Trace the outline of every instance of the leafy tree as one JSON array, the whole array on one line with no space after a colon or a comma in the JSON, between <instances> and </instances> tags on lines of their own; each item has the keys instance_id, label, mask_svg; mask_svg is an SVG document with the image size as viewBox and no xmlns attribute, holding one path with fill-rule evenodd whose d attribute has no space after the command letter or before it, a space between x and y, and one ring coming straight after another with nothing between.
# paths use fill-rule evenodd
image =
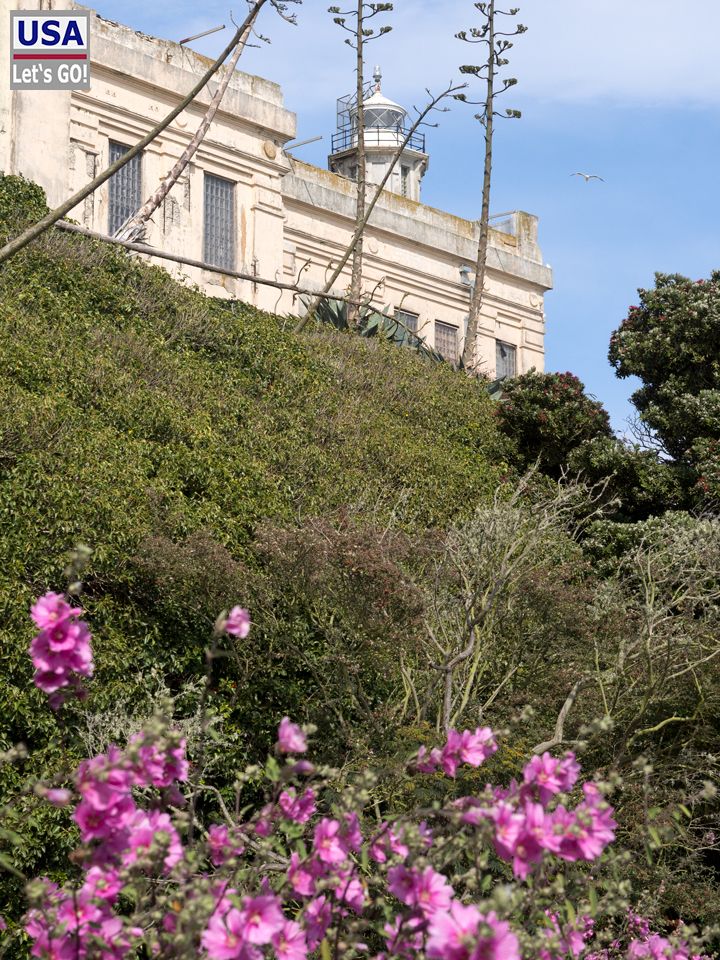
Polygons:
<instances>
[{"instance_id":1,"label":"leafy tree","mask_svg":"<svg viewBox=\"0 0 720 960\"><path fill-rule=\"evenodd\" d=\"M632 523L664 514L667 510L679 510L688 505L692 475L680 465L662 458L657 451L643 448L636 444L631 445L617 438L603 435L582 443L571 452L568 463L571 474L580 474L588 484L605 484L605 501L615 503L614 521Z\"/></svg>"},{"instance_id":2,"label":"leafy tree","mask_svg":"<svg viewBox=\"0 0 720 960\"><path fill-rule=\"evenodd\" d=\"M657 274L655 288L650 290L641 289L639 305L631 307L627 317L611 337L609 357L619 377L637 376L643 384L631 397L639 412L641 421L656 434L666 450L675 460L688 464L695 470L700 491L717 497L720 492L720 463L718 445L720 438L720 272L715 271L708 280L693 281L680 275Z\"/></svg>"}]
</instances>

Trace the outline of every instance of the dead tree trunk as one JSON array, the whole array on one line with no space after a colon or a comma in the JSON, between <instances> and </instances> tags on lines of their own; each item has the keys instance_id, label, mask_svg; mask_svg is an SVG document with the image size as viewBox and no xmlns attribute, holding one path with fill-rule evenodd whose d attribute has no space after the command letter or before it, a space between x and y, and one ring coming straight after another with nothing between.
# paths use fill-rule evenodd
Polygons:
<instances>
[{"instance_id":1,"label":"dead tree trunk","mask_svg":"<svg viewBox=\"0 0 720 960\"><path fill-rule=\"evenodd\" d=\"M476 258L475 279L472 295L462 358L467 371L473 373L477 364L476 353L478 323L483 301L489 234L490 198L491 191L493 135L495 63L495 0L491 0L488 15L488 31L489 53L487 65L488 69L485 107L485 147L480 234Z\"/></svg>"},{"instance_id":2,"label":"dead tree trunk","mask_svg":"<svg viewBox=\"0 0 720 960\"><path fill-rule=\"evenodd\" d=\"M464 366L468 373L475 373L478 365L477 350L477 334L484 296L489 238L490 203L492 176L494 120L497 115L512 118L520 117L519 110L507 109L504 114L498 114L495 109L496 98L518 82L514 79L501 80L499 90L496 84L499 69L509 62L503 55L514 45L507 38L526 32L526 27L520 24L510 31L498 30L495 19L500 16L514 17L518 12L516 8L506 11L496 9L496 0L474 4L484 18L483 26L458 33L457 37L467 42L487 45L487 57L483 66L461 66L461 73L471 74L484 81L486 86L485 97L481 103L482 111L475 116L485 127L484 160L480 233L477 251L474 286L472 292L462 358Z\"/></svg>"},{"instance_id":3,"label":"dead tree trunk","mask_svg":"<svg viewBox=\"0 0 720 960\"><path fill-rule=\"evenodd\" d=\"M365 211L363 219L357 226L345 251L323 289L312 301L303 317L299 319L294 329L296 333L301 332L314 316L320 302L330 294L334 285L351 257L376 205L392 174L399 159L415 133L432 111L438 108L438 104L447 97L458 98L466 85L450 86L438 96L432 98L419 115L394 153L385 175L375 191Z\"/></svg>"}]
</instances>

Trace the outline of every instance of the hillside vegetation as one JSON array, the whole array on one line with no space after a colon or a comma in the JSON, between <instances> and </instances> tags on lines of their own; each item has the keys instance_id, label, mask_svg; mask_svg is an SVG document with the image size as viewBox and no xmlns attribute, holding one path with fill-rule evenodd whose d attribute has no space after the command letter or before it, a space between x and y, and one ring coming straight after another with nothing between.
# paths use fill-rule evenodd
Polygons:
<instances>
[{"instance_id":1,"label":"hillside vegetation","mask_svg":"<svg viewBox=\"0 0 720 960\"><path fill-rule=\"evenodd\" d=\"M488 775L507 783L541 745L584 751L583 766L623 786L616 800L623 838L633 857L627 868L643 910L665 923L680 916L707 922L719 911L716 782L720 782L720 586L720 532L716 518L691 515L682 473L650 452L629 450L609 435L606 415L572 375L529 375L506 387L504 407L490 398L483 383L402 348L321 328L297 338L286 321L243 304L209 299L125 252L55 230L11 260L0 276L0 752L22 741L33 758L0 768L0 800L13 799L11 861L30 876L55 871L75 839L65 811L45 807L23 791L29 779L121 741L165 698L195 753L206 674L214 746L203 753L202 777L223 794L241 765L263 755L283 714L318 726L326 760L350 769L371 757L390 764L421 742L434 744L443 728L484 723L506 730L509 748ZM71 749L43 695L31 685L29 605L47 589L63 590L79 570L84 585L81 600L95 637L96 674L87 703L69 703L62 715L75 733ZM16 177L0 177L0 241L46 209L40 189ZM251 635L209 662L205 655L218 614L237 603L251 609ZM415 787L388 777L378 801L402 808L434 799L406 795ZM0 896L14 920L22 913L22 884L0 874ZM569 461L601 485L593 490L564 476Z\"/></svg>"},{"instance_id":2,"label":"hillside vegetation","mask_svg":"<svg viewBox=\"0 0 720 960\"><path fill-rule=\"evenodd\" d=\"M32 709L26 658L26 613L31 597L47 586L61 586L69 549L82 542L92 548L84 601L105 641L98 653L99 671L115 697L131 696L150 666L173 687L202 667L203 651L217 613L233 603L252 603L250 579L258 589L258 526L297 524L313 518L373 517L373 524L417 531L445 525L489 498L507 470L506 445L494 428L492 403L481 389L444 366L429 365L408 352L322 332L298 341L282 320L242 304L217 302L174 282L167 273L104 245L56 231L15 258L0 274L0 529L2 629L0 705L4 745L26 737L49 720ZM39 189L8 176L0 181L0 213L3 236L45 207Z\"/></svg>"}]
</instances>

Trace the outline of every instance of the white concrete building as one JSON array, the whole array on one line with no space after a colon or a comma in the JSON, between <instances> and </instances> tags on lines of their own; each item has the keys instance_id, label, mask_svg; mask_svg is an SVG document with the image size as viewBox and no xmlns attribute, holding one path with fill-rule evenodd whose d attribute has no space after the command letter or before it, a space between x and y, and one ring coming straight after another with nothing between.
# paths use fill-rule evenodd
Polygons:
<instances>
[{"instance_id":1,"label":"white concrete building","mask_svg":"<svg viewBox=\"0 0 720 960\"><path fill-rule=\"evenodd\" d=\"M295 160L283 149L296 135L296 116L285 108L281 88L269 81L237 71L232 78L215 121L195 157L151 222L147 241L156 248L263 278L293 282L300 275L302 286L319 290L352 235L356 186L352 179L354 137L352 106L338 126L328 171ZM44 187L51 207L63 201L153 127L192 87L211 61L173 42L154 38L91 13L91 88L84 91L12 91L0 83L0 171L22 174ZM461 351L470 298L479 225L421 204L419 188L429 160L422 137L410 142L366 231L364 284L376 305L402 311L401 318L450 359ZM544 368L544 295L553 281L537 243L537 218L518 211L497 222L491 234L486 291L478 344L485 371L491 376ZM111 234L147 197L165 176L197 128L211 95L206 90L147 149L71 214L91 230ZM378 86L365 102L371 181L379 182L405 125L405 109L386 98ZM167 267L216 296L233 296L278 313L301 313L302 307L293 294L203 269ZM64 0L9 0L10 9L88 9ZM0 27L0 64L9 65L9 34ZM350 279L349 267L336 288L342 294Z\"/></svg>"}]
</instances>

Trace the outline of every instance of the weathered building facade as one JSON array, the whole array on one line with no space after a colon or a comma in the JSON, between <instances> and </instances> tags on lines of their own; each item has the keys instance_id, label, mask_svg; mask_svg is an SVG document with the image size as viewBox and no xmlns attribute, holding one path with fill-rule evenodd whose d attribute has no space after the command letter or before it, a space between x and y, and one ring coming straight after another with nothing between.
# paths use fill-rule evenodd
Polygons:
<instances>
[{"instance_id":1,"label":"weathered building facade","mask_svg":"<svg viewBox=\"0 0 720 960\"><path fill-rule=\"evenodd\" d=\"M300 276L303 287L321 290L330 267L337 263L353 231L356 184L351 180L352 134L334 142L330 164L337 173L299 162L283 149L296 135L295 115L285 108L281 88L269 81L237 71L232 78L214 123L187 169L151 221L147 240L155 248L263 278L291 282ZM0 171L22 174L43 186L51 206L60 203L150 130L177 103L209 65L208 59L175 43L144 35L92 13L92 84L86 91L12 91L0 83ZM366 232L364 284L375 304L401 311L400 317L448 357L460 354L469 305L479 225L419 203L420 180L429 162L423 145L413 144L390 184L376 208ZM520 212L507 215L491 232L488 275L477 349L485 371L492 376L544 367L544 295L553 281L537 244L537 218ZM110 234L135 210L165 176L197 128L215 87L214 82L146 150L72 213L73 218L92 230ZM216 296L234 296L279 313L300 313L303 307L293 293L195 268L168 268ZM87 9L63 0L10 0L10 9ZM382 118L380 107L403 111L376 90L370 117ZM393 137L381 129L375 131L379 165ZM0 63L9 63L9 37L0 29ZM338 282L337 293L347 289L349 268Z\"/></svg>"}]
</instances>

